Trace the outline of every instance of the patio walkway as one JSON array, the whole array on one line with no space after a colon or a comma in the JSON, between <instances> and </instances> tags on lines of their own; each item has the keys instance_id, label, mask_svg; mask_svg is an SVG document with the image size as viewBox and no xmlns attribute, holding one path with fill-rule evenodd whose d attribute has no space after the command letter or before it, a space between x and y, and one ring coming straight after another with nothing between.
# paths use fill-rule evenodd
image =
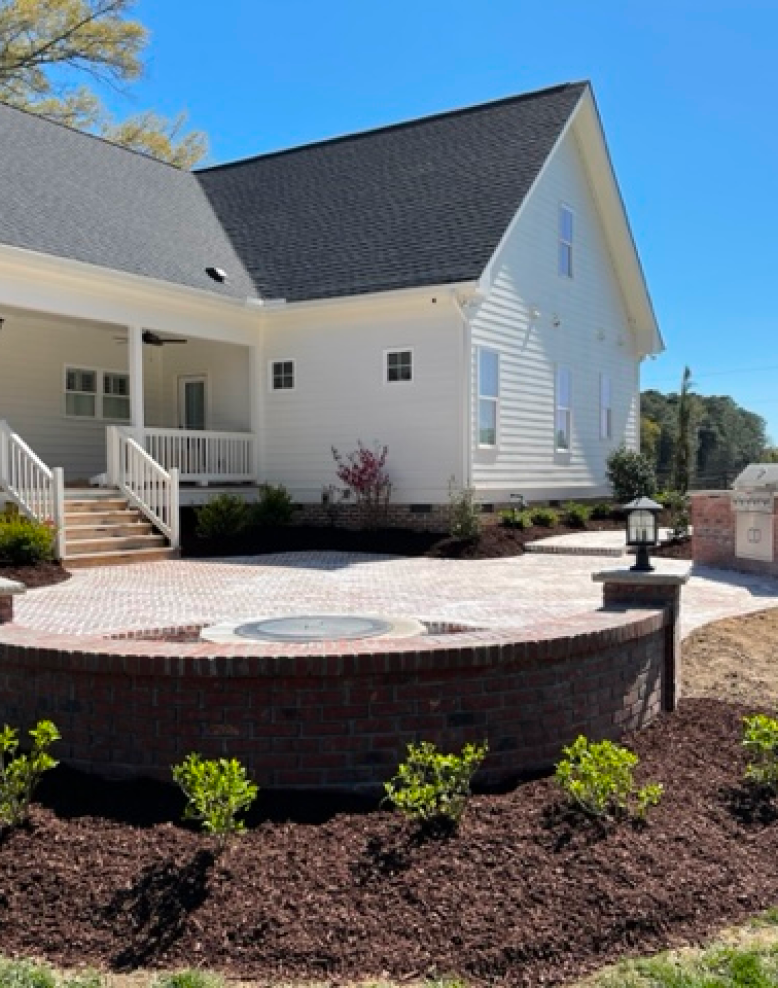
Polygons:
<instances>
[{"instance_id":1,"label":"patio walkway","mask_svg":"<svg viewBox=\"0 0 778 988\"><path fill-rule=\"evenodd\" d=\"M293 613L384 613L423 619L514 628L553 624L557 618L600 607L601 587L591 581L592 572L626 566L626 560L587 556L536 555L481 561L460 561L334 553L309 552L215 560L183 560L76 571L68 582L16 597L16 624L44 632L94 634L255 619L259 617ZM697 566L683 594L682 633L718 618L778 606L778 581ZM672 560L657 560L657 567L673 573L689 565Z\"/></svg>"}]
</instances>

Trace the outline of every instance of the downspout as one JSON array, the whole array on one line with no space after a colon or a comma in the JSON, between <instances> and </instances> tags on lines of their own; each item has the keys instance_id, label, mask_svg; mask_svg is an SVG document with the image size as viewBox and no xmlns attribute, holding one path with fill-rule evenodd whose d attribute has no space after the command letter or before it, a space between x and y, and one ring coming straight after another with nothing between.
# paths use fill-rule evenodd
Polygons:
<instances>
[{"instance_id":1,"label":"downspout","mask_svg":"<svg viewBox=\"0 0 778 988\"><path fill-rule=\"evenodd\" d=\"M462 321L462 391L464 400L461 407L462 411L461 429L462 455L462 476L461 487L464 489L472 487L472 470L473 454L472 433L473 429L472 410L472 328L468 317L456 292L452 291L450 298Z\"/></svg>"}]
</instances>

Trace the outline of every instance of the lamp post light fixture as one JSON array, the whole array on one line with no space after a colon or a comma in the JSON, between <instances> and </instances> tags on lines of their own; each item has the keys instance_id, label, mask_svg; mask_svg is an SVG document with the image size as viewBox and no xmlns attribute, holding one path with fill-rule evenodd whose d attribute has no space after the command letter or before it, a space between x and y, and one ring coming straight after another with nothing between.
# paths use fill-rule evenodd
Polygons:
<instances>
[{"instance_id":1,"label":"lamp post light fixture","mask_svg":"<svg viewBox=\"0 0 778 988\"><path fill-rule=\"evenodd\" d=\"M654 568L650 563L648 548L658 545L658 516L662 509L661 505L647 497L640 497L623 506L626 516L626 545L637 547L636 563L630 570L640 572L651 572Z\"/></svg>"}]
</instances>

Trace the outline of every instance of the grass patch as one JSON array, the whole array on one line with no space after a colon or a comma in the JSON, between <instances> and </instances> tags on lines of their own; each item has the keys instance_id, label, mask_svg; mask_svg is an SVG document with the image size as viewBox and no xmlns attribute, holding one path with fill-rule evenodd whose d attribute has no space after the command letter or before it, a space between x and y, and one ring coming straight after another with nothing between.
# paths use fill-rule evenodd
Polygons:
<instances>
[{"instance_id":1,"label":"grass patch","mask_svg":"<svg viewBox=\"0 0 778 988\"><path fill-rule=\"evenodd\" d=\"M704 948L689 948L663 953L650 958L623 961L598 973L580 984L578 988L774 988L778 983L778 910L771 910L742 927L725 932L714 942Z\"/></svg>"}]
</instances>

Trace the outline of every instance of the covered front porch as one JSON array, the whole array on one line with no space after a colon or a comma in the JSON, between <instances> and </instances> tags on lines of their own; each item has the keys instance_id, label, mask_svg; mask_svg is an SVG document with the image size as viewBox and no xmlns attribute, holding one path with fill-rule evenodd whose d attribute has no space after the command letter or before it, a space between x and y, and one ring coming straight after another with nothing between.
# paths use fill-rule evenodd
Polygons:
<instances>
[{"instance_id":1,"label":"covered front porch","mask_svg":"<svg viewBox=\"0 0 778 988\"><path fill-rule=\"evenodd\" d=\"M260 376L256 371L256 345L223 341L217 328L209 339L199 327L189 335L142 325L124 326L7 308L0 312L0 416L47 466L63 468L65 485L72 488L115 479L116 464L111 462L111 439L117 431L131 436L165 471L177 470L181 484L203 486L256 483L258 472L256 429Z\"/></svg>"}]
</instances>

